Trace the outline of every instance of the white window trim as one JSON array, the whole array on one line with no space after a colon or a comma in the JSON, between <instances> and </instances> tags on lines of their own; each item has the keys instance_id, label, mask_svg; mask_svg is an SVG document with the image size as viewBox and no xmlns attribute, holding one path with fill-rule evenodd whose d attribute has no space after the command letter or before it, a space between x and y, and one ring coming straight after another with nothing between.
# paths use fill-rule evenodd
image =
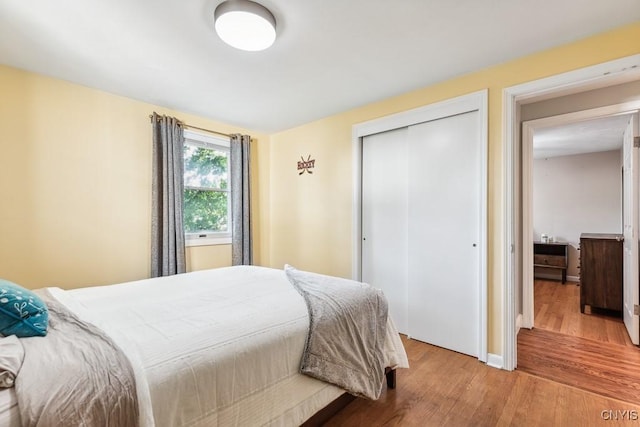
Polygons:
<instances>
[{"instance_id":1,"label":"white window trim","mask_svg":"<svg viewBox=\"0 0 640 427\"><path fill-rule=\"evenodd\" d=\"M206 246L221 245L227 245L231 244L231 240L230 233L212 233L204 234L205 237L194 236L199 233L189 233L185 235L185 246L188 247ZM220 237L216 237L215 234L220 234Z\"/></svg>"},{"instance_id":2,"label":"white window trim","mask_svg":"<svg viewBox=\"0 0 640 427\"><path fill-rule=\"evenodd\" d=\"M230 147L230 140L221 136L217 136L210 134L202 133L191 130L185 129L184 132L185 143L190 145L199 146L205 148L222 148L228 151ZM185 233L185 247L217 245L224 245L231 244L231 231L226 232L200 233ZM231 204L229 199L228 207L229 231L232 227ZM230 179L227 180L230 184Z\"/></svg>"}]
</instances>

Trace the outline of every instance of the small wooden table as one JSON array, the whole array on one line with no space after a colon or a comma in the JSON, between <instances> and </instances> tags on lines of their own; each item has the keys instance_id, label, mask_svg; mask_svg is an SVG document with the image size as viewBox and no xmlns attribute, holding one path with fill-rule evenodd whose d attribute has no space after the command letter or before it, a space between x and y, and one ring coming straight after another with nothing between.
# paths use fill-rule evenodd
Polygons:
<instances>
[{"instance_id":1,"label":"small wooden table","mask_svg":"<svg viewBox=\"0 0 640 427\"><path fill-rule=\"evenodd\" d=\"M540 267L557 269L561 269L561 276L563 285L566 281L568 260L568 242L558 242L546 243L535 241L534 244L534 267Z\"/></svg>"}]
</instances>

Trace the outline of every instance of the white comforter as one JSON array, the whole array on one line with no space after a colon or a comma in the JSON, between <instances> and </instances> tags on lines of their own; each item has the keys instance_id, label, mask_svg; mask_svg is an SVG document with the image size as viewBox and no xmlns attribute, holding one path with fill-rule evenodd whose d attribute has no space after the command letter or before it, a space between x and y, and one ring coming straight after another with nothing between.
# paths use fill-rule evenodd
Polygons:
<instances>
[{"instance_id":1,"label":"white comforter","mask_svg":"<svg viewBox=\"0 0 640 427\"><path fill-rule=\"evenodd\" d=\"M258 267L231 267L108 286L65 291L53 288L52 294L76 313L109 333L130 358L136 372L142 426L297 425L342 393L341 389L299 374L299 366L308 327L308 315L304 300L288 281L283 271ZM407 359L396 330L390 321L387 329L386 352L389 366L408 367Z\"/></svg>"}]
</instances>

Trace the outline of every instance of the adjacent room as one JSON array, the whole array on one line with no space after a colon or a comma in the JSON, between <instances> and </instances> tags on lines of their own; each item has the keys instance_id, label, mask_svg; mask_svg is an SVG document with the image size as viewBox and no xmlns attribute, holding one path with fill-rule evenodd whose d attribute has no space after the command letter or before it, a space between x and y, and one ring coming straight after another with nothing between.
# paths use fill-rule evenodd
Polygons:
<instances>
[{"instance_id":1,"label":"adjacent room","mask_svg":"<svg viewBox=\"0 0 640 427\"><path fill-rule=\"evenodd\" d=\"M0 10L0 426L53 425L118 426L400 426L587 425L640 419L639 380L625 374L606 384L581 374L594 368L584 348L595 345L606 358L595 376L610 377L611 370L640 372L639 274L640 8L637 0L566 0L475 2L293 2L282 0L34 1L2 0ZM588 257L589 239L605 237L618 248L619 260L606 251ZM608 286L588 286L589 269Z\"/></svg>"},{"instance_id":2,"label":"adjacent room","mask_svg":"<svg viewBox=\"0 0 640 427\"><path fill-rule=\"evenodd\" d=\"M637 395L636 390L628 385L628 378L616 376L622 366L633 366L637 361L637 348L632 342L633 330L627 332L623 318L623 205L630 203L624 200L624 137L634 115L618 114L572 122L566 124L539 128L533 134L533 153L532 196L534 239L533 304L534 328L519 335L519 369L571 385L633 402ZM633 93L634 83L606 90ZM570 102L566 97L553 100L555 104ZM581 97L602 95L598 93L581 93ZM526 113L541 106L529 106ZM631 376L636 369L628 369ZM543 106L551 109L548 102ZM578 104L584 105L584 98Z\"/></svg>"}]
</instances>

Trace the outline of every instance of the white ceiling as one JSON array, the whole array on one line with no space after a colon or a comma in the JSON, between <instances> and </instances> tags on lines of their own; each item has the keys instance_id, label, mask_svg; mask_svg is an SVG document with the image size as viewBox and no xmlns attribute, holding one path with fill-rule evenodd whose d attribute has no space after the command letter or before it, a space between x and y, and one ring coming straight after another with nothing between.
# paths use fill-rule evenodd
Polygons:
<instances>
[{"instance_id":1,"label":"white ceiling","mask_svg":"<svg viewBox=\"0 0 640 427\"><path fill-rule=\"evenodd\" d=\"M617 150L622 148L624 131L630 119L630 115L617 115L569 124L541 129L535 131L533 145L534 157L536 159L570 155Z\"/></svg>"},{"instance_id":2,"label":"white ceiling","mask_svg":"<svg viewBox=\"0 0 640 427\"><path fill-rule=\"evenodd\" d=\"M275 132L441 81L476 70L640 20L640 0L342 0L260 0L276 17L278 38L271 48L262 52L245 52L232 49L219 40L213 29L212 12L222 0L1 0L0 5L0 63L55 77L181 111L192 113L255 131Z\"/></svg>"}]
</instances>

